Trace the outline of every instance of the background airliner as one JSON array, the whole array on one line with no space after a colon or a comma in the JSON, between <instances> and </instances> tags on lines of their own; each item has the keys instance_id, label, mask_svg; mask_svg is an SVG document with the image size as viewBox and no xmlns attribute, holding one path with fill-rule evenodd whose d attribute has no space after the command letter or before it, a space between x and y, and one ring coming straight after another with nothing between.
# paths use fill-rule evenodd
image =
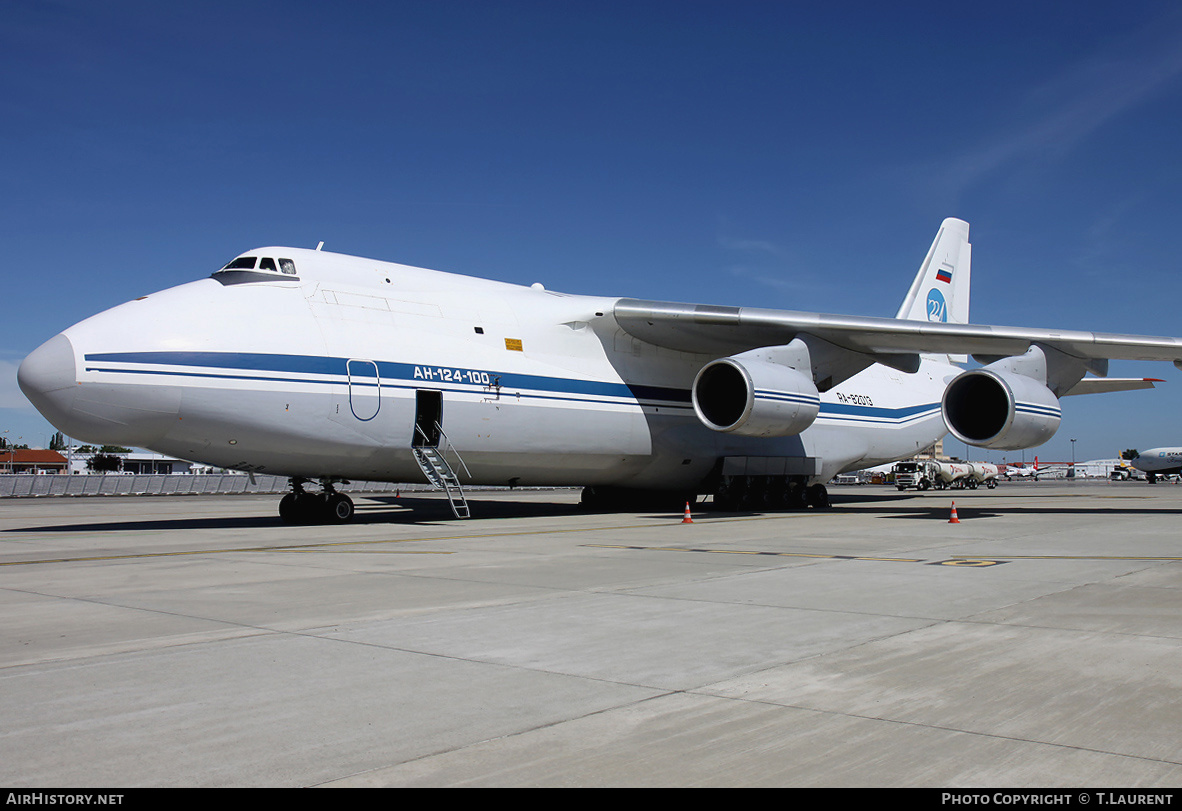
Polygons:
<instances>
[{"instance_id":1,"label":"background airliner","mask_svg":"<svg viewBox=\"0 0 1182 811\"><path fill-rule=\"evenodd\" d=\"M948 218L941 226L894 319L570 295L344 255L285 247L264 247L240 255L210 277L131 301L68 328L28 355L18 371L20 387L46 418L66 434L93 443L138 446L207 464L292 477L292 491L279 504L285 521L351 520L354 505L334 484L352 479L393 481L428 480L448 491L457 516L467 516L462 485L584 485L584 502L593 507L627 504L636 495L670 494L676 502L709 493L722 506L781 508L828 506L824 483L837 474L911 456L950 432L960 441L984 448L1015 449L1039 445L1053 436L1060 422L1059 398L1070 394L1152 387L1146 380L1105 380L1108 358L1175 361L1182 359L1182 339L969 325L971 257L967 222ZM963 369L969 353L984 366Z\"/></svg>"},{"instance_id":2,"label":"background airliner","mask_svg":"<svg viewBox=\"0 0 1182 811\"><path fill-rule=\"evenodd\" d=\"M1182 474L1182 447L1158 447L1139 453L1131 462L1132 466L1146 473L1148 482L1153 485L1157 480L1158 475Z\"/></svg>"}]
</instances>

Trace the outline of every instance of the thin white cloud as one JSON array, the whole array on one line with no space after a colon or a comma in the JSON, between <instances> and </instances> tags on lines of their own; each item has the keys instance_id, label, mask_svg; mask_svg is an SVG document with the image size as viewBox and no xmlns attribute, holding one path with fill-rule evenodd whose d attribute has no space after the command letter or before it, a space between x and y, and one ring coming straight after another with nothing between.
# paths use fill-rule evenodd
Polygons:
<instances>
[{"instance_id":1,"label":"thin white cloud","mask_svg":"<svg viewBox=\"0 0 1182 811\"><path fill-rule=\"evenodd\" d=\"M995 132L985 141L955 157L943 167L942 180L946 187L961 190L1018 161L1060 156L1110 122L1165 91L1182 77L1182 40L1177 35L1180 26L1176 17L1147 30L1141 30L1111 50L1074 65L1059 75L1032 89L1012 117L1013 125Z\"/></svg>"},{"instance_id":2,"label":"thin white cloud","mask_svg":"<svg viewBox=\"0 0 1182 811\"><path fill-rule=\"evenodd\" d=\"M764 271L741 265L732 265L727 268L727 272L733 277L740 278L767 287L783 291L794 292L814 291L820 288L814 279L802 280L798 273L791 276L773 276Z\"/></svg>"},{"instance_id":3,"label":"thin white cloud","mask_svg":"<svg viewBox=\"0 0 1182 811\"><path fill-rule=\"evenodd\" d=\"M780 247L774 243L766 240L744 239L725 237L719 237L719 245L726 250L735 251L750 254L759 254L781 258L786 257L786 252Z\"/></svg>"},{"instance_id":4,"label":"thin white cloud","mask_svg":"<svg viewBox=\"0 0 1182 811\"><path fill-rule=\"evenodd\" d=\"M801 289L801 285L792 277L799 275L786 272L786 266L790 261L789 252L773 242L768 240L719 236L717 242L720 248L734 259L726 265L725 270L732 278L739 278L779 290L793 291Z\"/></svg>"}]
</instances>

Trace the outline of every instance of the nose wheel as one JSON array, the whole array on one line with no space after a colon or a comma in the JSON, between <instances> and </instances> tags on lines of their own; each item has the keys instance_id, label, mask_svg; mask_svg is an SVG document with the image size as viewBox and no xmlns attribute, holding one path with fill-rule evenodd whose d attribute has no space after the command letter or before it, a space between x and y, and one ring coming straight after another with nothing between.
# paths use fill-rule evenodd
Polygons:
<instances>
[{"instance_id":1,"label":"nose wheel","mask_svg":"<svg viewBox=\"0 0 1182 811\"><path fill-rule=\"evenodd\" d=\"M322 482L322 491L318 493L307 493L302 486L308 481L301 479L291 479L292 492L284 495L279 504L279 516L284 523L297 525L318 524L346 524L353 520L355 513L354 503L346 494L336 492L331 481L327 480Z\"/></svg>"}]
</instances>

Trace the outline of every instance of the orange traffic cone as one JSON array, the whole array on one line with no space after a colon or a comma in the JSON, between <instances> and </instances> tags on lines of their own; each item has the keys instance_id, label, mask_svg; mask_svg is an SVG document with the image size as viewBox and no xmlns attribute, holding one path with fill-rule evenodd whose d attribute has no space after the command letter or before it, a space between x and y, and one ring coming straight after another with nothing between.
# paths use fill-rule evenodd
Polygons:
<instances>
[{"instance_id":1,"label":"orange traffic cone","mask_svg":"<svg viewBox=\"0 0 1182 811\"><path fill-rule=\"evenodd\" d=\"M955 506L955 502L952 502L951 515L949 523L959 524L960 522L958 518L957 511Z\"/></svg>"},{"instance_id":2,"label":"orange traffic cone","mask_svg":"<svg viewBox=\"0 0 1182 811\"><path fill-rule=\"evenodd\" d=\"M689 504L690 503L686 502L684 516L683 521L680 523L687 524L693 524Z\"/></svg>"}]
</instances>

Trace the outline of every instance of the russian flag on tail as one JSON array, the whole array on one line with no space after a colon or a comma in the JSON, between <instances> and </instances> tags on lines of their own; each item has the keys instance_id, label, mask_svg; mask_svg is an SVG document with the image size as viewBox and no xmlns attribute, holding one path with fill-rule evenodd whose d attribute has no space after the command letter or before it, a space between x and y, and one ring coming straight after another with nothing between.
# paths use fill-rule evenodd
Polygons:
<instances>
[{"instance_id":1,"label":"russian flag on tail","mask_svg":"<svg viewBox=\"0 0 1182 811\"><path fill-rule=\"evenodd\" d=\"M937 281L951 284L952 272L946 269L939 269L936 274Z\"/></svg>"}]
</instances>

